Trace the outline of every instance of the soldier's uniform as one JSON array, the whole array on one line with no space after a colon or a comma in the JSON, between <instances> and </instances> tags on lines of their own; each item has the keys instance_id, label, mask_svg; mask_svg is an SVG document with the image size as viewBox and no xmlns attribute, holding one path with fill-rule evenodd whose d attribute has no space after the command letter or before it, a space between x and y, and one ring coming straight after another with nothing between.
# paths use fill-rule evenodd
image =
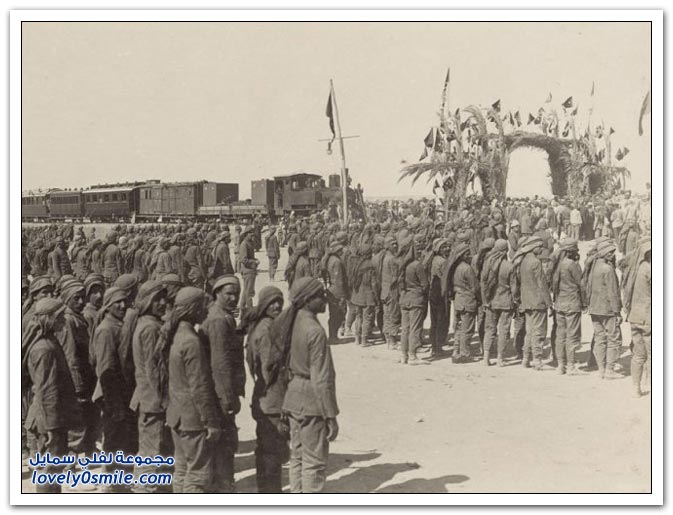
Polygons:
<instances>
[{"instance_id":1,"label":"soldier's uniform","mask_svg":"<svg viewBox=\"0 0 673 515\"><path fill-rule=\"evenodd\" d=\"M384 325L383 331L389 348L393 349L396 345L399 331L401 315L399 303L399 291L398 287L399 265L398 259L394 253L394 245L397 242L393 236L388 236L385 241L386 253L382 261L381 284L381 291L380 298L383 305Z\"/></svg>"},{"instance_id":2,"label":"soldier's uniform","mask_svg":"<svg viewBox=\"0 0 673 515\"><path fill-rule=\"evenodd\" d=\"M409 361L413 363L417 361L416 353L422 342L422 333L423 323L427 310L427 297L429 285L428 278L420 258L417 258L405 265L401 271L403 282L400 287L401 331L401 362L405 364Z\"/></svg>"},{"instance_id":3,"label":"soldier's uniform","mask_svg":"<svg viewBox=\"0 0 673 515\"><path fill-rule=\"evenodd\" d=\"M269 276L272 282L275 280L275 274L278 266L278 262L280 255L280 249L278 239L275 233L275 228L270 228L270 235L266 239L265 245L266 251L267 256L269 264Z\"/></svg>"},{"instance_id":4,"label":"soldier's uniform","mask_svg":"<svg viewBox=\"0 0 673 515\"><path fill-rule=\"evenodd\" d=\"M243 240L239 248L240 270L243 280L243 284L239 306L242 314L247 309L252 306L252 302L255 292L255 284L258 262L255 257L254 235L251 228L247 228L242 234Z\"/></svg>"},{"instance_id":5,"label":"soldier's uniform","mask_svg":"<svg viewBox=\"0 0 673 515\"><path fill-rule=\"evenodd\" d=\"M331 245L327 259L326 266L327 282L328 286L327 291L327 295L329 310L328 330L330 342L338 338L338 332L344 322L346 303L349 296L349 291L345 267L339 253L343 247L340 243L336 242Z\"/></svg>"}]
</instances>

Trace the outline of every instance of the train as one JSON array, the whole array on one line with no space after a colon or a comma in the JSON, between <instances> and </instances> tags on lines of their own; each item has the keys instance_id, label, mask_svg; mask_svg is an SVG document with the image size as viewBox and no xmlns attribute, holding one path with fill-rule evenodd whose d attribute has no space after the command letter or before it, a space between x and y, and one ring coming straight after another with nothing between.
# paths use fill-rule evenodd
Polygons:
<instances>
[{"instance_id":1,"label":"train","mask_svg":"<svg viewBox=\"0 0 673 515\"><path fill-rule=\"evenodd\" d=\"M251 181L251 200L239 201L239 184L207 181L195 181L164 183L158 180L94 185L84 189L51 189L47 191L22 193L21 212L23 221L155 222L186 220L221 220L248 219L259 216L272 221L289 213L304 215L330 208L334 209L341 201L341 184L339 175L330 175L327 186L320 174L302 172L266 179ZM348 203L354 203L356 198L355 191L348 187Z\"/></svg>"}]
</instances>

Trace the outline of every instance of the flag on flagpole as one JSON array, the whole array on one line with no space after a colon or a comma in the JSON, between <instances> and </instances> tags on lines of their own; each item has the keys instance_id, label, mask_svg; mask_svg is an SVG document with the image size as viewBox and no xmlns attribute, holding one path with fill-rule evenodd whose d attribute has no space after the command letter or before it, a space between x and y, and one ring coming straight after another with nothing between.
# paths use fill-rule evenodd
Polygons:
<instances>
[{"instance_id":1,"label":"flag on flagpole","mask_svg":"<svg viewBox=\"0 0 673 515\"><path fill-rule=\"evenodd\" d=\"M434 132L434 128L431 128L429 132L425 138L424 139L424 143L426 147L431 148L434 146L434 139L435 141Z\"/></svg>"},{"instance_id":2,"label":"flag on flagpole","mask_svg":"<svg viewBox=\"0 0 673 515\"><path fill-rule=\"evenodd\" d=\"M573 98L572 96L568 98L562 103L563 108L568 109L573 107Z\"/></svg>"},{"instance_id":3,"label":"flag on flagpole","mask_svg":"<svg viewBox=\"0 0 673 515\"><path fill-rule=\"evenodd\" d=\"M326 108L326 115L329 120L329 126L332 133L332 139L328 143L327 153L331 155L332 149L331 151L331 146L335 139L335 131L333 111L332 95L332 91L330 89L330 93L328 98L328 102Z\"/></svg>"},{"instance_id":4,"label":"flag on flagpole","mask_svg":"<svg viewBox=\"0 0 673 515\"><path fill-rule=\"evenodd\" d=\"M643 119L647 114L651 113L651 91L648 91L643 101L640 112L638 128L639 135L643 135L644 130L643 129Z\"/></svg>"},{"instance_id":5,"label":"flag on flagpole","mask_svg":"<svg viewBox=\"0 0 673 515\"><path fill-rule=\"evenodd\" d=\"M522 124L520 116L520 111L519 113L518 109L514 115L514 118L518 127L520 127Z\"/></svg>"}]
</instances>

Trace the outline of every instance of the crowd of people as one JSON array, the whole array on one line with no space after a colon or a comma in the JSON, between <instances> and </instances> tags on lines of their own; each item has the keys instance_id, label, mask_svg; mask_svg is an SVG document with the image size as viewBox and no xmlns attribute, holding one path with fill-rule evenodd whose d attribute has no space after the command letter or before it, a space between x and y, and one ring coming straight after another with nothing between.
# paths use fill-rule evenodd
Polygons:
<instances>
[{"instance_id":1,"label":"crowd of people","mask_svg":"<svg viewBox=\"0 0 673 515\"><path fill-rule=\"evenodd\" d=\"M103 238L67 223L22 228L22 406L26 451L56 454L104 452L176 456L171 492L234 492L234 458L238 445L236 420L245 392L246 375L253 380L251 407L256 426L256 477L259 492L281 492L281 466L288 461L291 492L321 492L324 486L329 445L338 435L336 388L330 345L353 338L356 345L369 346L378 338L399 355L400 364L428 364L449 354L455 364L479 360L485 365L515 363L508 352L526 368L544 369L548 323L551 318L551 362L561 374L585 374L576 356L582 340L581 316L590 315L593 329L591 360L601 379L624 377L618 365L622 350L622 315L630 323L632 352L631 372L634 395L639 397L651 356L651 258L649 197L634 198L628 192L609 200L521 199L488 202L472 197L463 208L443 211L430 202L368 203L365 219L344 225L318 213L302 217L291 215L265 230L259 217L246 227L214 223L119 225ZM260 263L254 252L265 251L271 284L254 293ZM285 246L289 257L284 273L289 289L288 299L275 284L279 258ZM425 343L424 324L429 314L428 358L419 353ZM590 249L580 265L580 240L590 240ZM316 317L328 309L327 332ZM160 487L140 486L138 492L166 491ZM38 491L60 491L58 486L38 486Z\"/></svg>"}]
</instances>

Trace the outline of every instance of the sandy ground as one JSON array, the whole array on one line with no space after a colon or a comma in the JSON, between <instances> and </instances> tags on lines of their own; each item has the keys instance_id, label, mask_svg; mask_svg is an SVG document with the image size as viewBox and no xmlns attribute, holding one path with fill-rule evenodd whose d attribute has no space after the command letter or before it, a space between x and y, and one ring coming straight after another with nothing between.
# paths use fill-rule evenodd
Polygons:
<instances>
[{"instance_id":1,"label":"sandy ground","mask_svg":"<svg viewBox=\"0 0 673 515\"><path fill-rule=\"evenodd\" d=\"M456 365L447 358L416 367L397 364L397 354L380 345L362 348L349 342L331 347L337 373L337 396L341 412L339 437L331 446L326 491L336 493L568 493L649 492L651 487L651 398L632 399L630 378L600 381L595 372L582 376L559 376L552 367L540 372L522 368L511 356L505 368L485 367L480 362ZM255 492L254 447L254 424L246 400L238 419L240 443L236 464L237 491L244 493ZM581 358L585 362L592 333L589 317L583 316ZM628 323L623 325L624 351L621 362L628 374L630 363ZM257 281L257 291L269 282L266 256L259 252L262 270ZM287 292L287 284L280 279L287 257L284 249L275 285ZM32 491L29 470L24 466L24 492ZM246 389L249 395L253 388L249 380ZM287 468L283 471L287 485Z\"/></svg>"}]
</instances>

